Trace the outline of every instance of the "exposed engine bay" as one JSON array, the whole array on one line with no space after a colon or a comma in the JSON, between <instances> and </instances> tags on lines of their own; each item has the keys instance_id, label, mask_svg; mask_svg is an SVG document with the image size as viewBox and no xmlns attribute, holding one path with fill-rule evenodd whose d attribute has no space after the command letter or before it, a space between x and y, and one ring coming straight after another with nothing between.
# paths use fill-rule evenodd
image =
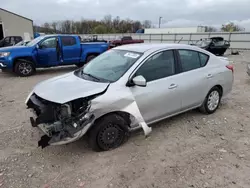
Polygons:
<instances>
[{"instance_id":1,"label":"exposed engine bay","mask_svg":"<svg viewBox=\"0 0 250 188\"><path fill-rule=\"evenodd\" d=\"M94 115L88 112L91 106L91 99L92 97L88 97L79 99L63 104L54 103L41 98L34 93L33 93L29 99L27 103L28 108L34 113L35 117L30 117L30 122L33 127L39 127L45 134L38 142L38 146L41 146L43 148L49 145L54 143L59 142L67 138L72 138L76 137L76 134L80 132L86 125L93 123L94 119Z\"/></svg>"}]
</instances>

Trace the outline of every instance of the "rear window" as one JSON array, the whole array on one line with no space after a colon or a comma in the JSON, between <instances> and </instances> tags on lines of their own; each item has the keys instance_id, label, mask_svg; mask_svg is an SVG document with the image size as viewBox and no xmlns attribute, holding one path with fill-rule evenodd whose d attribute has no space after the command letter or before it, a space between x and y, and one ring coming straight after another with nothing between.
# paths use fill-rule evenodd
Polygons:
<instances>
[{"instance_id":1,"label":"rear window","mask_svg":"<svg viewBox=\"0 0 250 188\"><path fill-rule=\"evenodd\" d=\"M76 41L75 37L67 36L63 36L62 38L61 36L62 45L65 46L71 46L76 45Z\"/></svg>"},{"instance_id":2,"label":"rear window","mask_svg":"<svg viewBox=\"0 0 250 188\"><path fill-rule=\"evenodd\" d=\"M209 57L208 55L201 52L190 50L178 50L181 63L183 73L184 72L190 71L192 70L206 66L207 63L209 59Z\"/></svg>"},{"instance_id":3,"label":"rear window","mask_svg":"<svg viewBox=\"0 0 250 188\"><path fill-rule=\"evenodd\" d=\"M208 55L201 53L199 53L200 61L202 67L206 65L208 61L209 57Z\"/></svg>"},{"instance_id":4,"label":"rear window","mask_svg":"<svg viewBox=\"0 0 250 188\"><path fill-rule=\"evenodd\" d=\"M128 36L126 36L121 39L123 40L132 40L132 37Z\"/></svg>"}]
</instances>

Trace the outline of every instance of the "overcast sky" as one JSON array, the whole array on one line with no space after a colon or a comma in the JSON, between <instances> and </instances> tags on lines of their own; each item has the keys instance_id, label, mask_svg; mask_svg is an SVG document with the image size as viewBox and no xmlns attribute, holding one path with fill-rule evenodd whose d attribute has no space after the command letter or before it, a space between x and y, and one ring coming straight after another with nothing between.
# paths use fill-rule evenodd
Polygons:
<instances>
[{"instance_id":1,"label":"overcast sky","mask_svg":"<svg viewBox=\"0 0 250 188\"><path fill-rule=\"evenodd\" d=\"M105 15L110 14L115 17L118 16L124 19L129 18L135 20L150 20L157 25L158 23L159 16L163 16L162 23L162 27L182 27L202 25L210 25L219 26L223 23L233 21L241 25L247 29L245 30L250 30L250 0L1 0L0 7L24 16L33 19L35 23L40 24L47 21L70 19L79 20L82 18L101 20Z\"/></svg>"}]
</instances>

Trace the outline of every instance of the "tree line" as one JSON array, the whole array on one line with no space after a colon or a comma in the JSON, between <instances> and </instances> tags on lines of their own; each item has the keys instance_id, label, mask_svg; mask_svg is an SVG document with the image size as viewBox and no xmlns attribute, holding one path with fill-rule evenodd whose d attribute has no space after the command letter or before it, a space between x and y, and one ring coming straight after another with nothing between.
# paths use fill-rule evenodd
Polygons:
<instances>
[{"instance_id":1,"label":"tree line","mask_svg":"<svg viewBox=\"0 0 250 188\"><path fill-rule=\"evenodd\" d=\"M140 21L136 21L128 19L120 19L118 16L114 18L113 19L111 15L106 15L101 21L93 20L82 19L79 21L68 20L60 21L46 22L40 26L36 25L34 25L34 30L35 32L48 33L53 33L74 34L94 34L115 33L135 33L138 29L145 28L149 28L153 27L151 22L150 20L146 20L142 22Z\"/></svg>"},{"instance_id":2,"label":"tree line","mask_svg":"<svg viewBox=\"0 0 250 188\"><path fill-rule=\"evenodd\" d=\"M154 26L150 20L138 21L133 20L129 19L120 19L118 16L113 18L111 15L106 15L101 21L95 20L81 19L80 21L66 20L60 21L46 22L40 26L34 24L34 31L37 32L49 34L57 33L68 34L95 34L118 33L135 33L139 29L149 28L153 28ZM222 25L220 29L210 26L205 26L205 32L214 32L218 31L227 32L242 31L245 29L232 22L229 23Z\"/></svg>"}]
</instances>

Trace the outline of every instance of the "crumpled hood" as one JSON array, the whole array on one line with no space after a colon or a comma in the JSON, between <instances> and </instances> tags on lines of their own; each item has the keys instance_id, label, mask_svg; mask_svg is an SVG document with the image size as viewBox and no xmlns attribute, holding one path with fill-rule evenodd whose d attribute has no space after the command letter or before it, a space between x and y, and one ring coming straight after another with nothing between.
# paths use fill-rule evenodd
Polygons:
<instances>
[{"instance_id":1,"label":"crumpled hood","mask_svg":"<svg viewBox=\"0 0 250 188\"><path fill-rule=\"evenodd\" d=\"M35 86L33 93L37 94L40 97L49 101L62 104L76 99L86 97L97 94L102 92L108 87L109 83L103 83L86 80L78 77L72 72L63 75L46 80Z\"/></svg>"}]
</instances>

